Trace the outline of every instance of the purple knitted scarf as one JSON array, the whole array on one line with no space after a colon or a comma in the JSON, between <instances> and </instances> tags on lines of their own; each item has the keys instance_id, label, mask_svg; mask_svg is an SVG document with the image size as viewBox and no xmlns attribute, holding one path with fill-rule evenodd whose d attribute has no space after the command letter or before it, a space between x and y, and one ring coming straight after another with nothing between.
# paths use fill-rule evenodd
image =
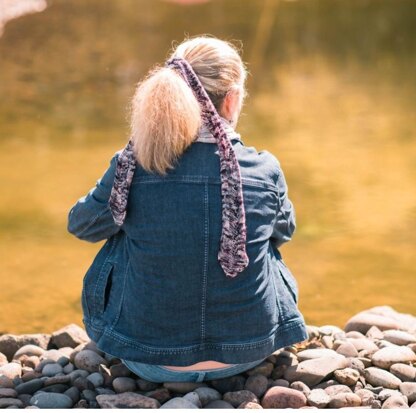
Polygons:
<instances>
[{"instance_id":1,"label":"purple knitted scarf","mask_svg":"<svg viewBox=\"0 0 416 413\"><path fill-rule=\"evenodd\" d=\"M222 231L218 256L219 262L227 277L235 277L248 266L249 261L246 251L246 228L242 186L239 165L231 143L226 134L219 115L191 65L183 58L172 58L166 62L165 66L177 70L192 90L201 106L202 120L216 140L219 149L222 203ZM110 197L109 204L116 225L122 225L125 219L129 189L133 178L136 162L133 150L132 139L128 143L119 156L115 174L114 182Z\"/></svg>"}]
</instances>

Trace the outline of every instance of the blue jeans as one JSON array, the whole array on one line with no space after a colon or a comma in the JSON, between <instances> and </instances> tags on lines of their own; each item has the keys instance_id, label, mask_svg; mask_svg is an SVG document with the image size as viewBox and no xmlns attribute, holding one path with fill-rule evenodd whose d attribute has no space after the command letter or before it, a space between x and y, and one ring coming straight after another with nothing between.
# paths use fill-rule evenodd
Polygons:
<instances>
[{"instance_id":1,"label":"blue jeans","mask_svg":"<svg viewBox=\"0 0 416 413\"><path fill-rule=\"evenodd\" d=\"M170 382L201 382L229 377L248 370L262 363L266 359L257 360L249 363L235 364L229 367L218 368L205 370L179 371L174 371L159 365L146 364L138 362L121 359L122 363L126 365L131 371L140 377L151 382L157 383Z\"/></svg>"}]
</instances>

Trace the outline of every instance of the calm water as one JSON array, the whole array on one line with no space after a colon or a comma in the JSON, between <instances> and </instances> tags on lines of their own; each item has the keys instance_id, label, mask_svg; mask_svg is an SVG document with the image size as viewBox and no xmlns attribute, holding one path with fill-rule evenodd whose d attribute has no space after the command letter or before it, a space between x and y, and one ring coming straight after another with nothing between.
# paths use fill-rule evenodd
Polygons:
<instances>
[{"instance_id":1,"label":"calm water","mask_svg":"<svg viewBox=\"0 0 416 413\"><path fill-rule=\"evenodd\" d=\"M182 6L170 2L127 0L54 0L44 12L28 15L7 23L0 45L0 178L2 183L0 209L1 272L0 285L0 332L30 332L51 331L73 321L82 325L80 301L82 278L102 243L91 244L78 240L66 232L67 213L74 202L96 184L114 152L124 146L127 136L128 103L136 84L154 64L164 62L173 41L180 42L186 35L209 33L229 40L240 39L243 45L243 57L250 69L249 94L238 129L247 145L275 153L284 168L297 215L298 229L292 241L280 250L300 285L300 307L308 324L344 324L351 314L374 305L391 305L398 310L416 314L415 272L416 220L416 129L415 125L416 93L416 2L411 0L334 1L330 0L268 1L214 0L200 5Z\"/></svg>"}]
</instances>

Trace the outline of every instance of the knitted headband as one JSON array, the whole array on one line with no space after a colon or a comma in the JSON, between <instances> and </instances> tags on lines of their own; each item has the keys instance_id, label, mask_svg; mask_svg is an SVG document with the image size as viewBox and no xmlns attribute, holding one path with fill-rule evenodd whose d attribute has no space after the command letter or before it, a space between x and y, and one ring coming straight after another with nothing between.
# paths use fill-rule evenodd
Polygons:
<instances>
[{"instance_id":1,"label":"knitted headband","mask_svg":"<svg viewBox=\"0 0 416 413\"><path fill-rule=\"evenodd\" d=\"M202 120L216 140L219 149L221 184L222 206L222 231L218 256L219 262L227 277L235 277L247 267L249 260L245 249L246 237L246 225L241 178L239 165L231 143L226 134L219 115L191 65L183 58L172 58L166 62L165 66L179 71L185 81L193 91L201 107ZM110 194L109 205L116 225L122 225L125 219L129 189L132 181L136 164L131 138L119 156L116 168L114 183Z\"/></svg>"}]
</instances>

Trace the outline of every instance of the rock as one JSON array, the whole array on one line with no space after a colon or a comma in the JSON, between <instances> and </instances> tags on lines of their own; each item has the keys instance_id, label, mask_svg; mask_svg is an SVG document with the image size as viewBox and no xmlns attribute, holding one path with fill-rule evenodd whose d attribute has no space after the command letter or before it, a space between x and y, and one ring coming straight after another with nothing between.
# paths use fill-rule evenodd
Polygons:
<instances>
[{"instance_id":1,"label":"rock","mask_svg":"<svg viewBox=\"0 0 416 413\"><path fill-rule=\"evenodd\" d=\"M111 376L115 378L118 377L128 377L132 375L132 373L127 366L122 363L117 363L119 364L112 365L110 368Z\"/></svg>"},{"instance_id":2,"label":"rock","mask_svg":"<svg viewBox=\"0 0 416 413\"><path fill-rule=\"evenodd\" d=\"M356 359L360 361L364 364L365 368L370 367L372 366L371 359L364 357L359 357Z\"/></svg>"},{"instance_id":3,"label":"rock","mask_svg":"<svg viewBox=\"0 0 416 413\"><path fill-rule=\"evenodd\" d=\"M388 317L383 316L369 313L366 311L357 314L349 319L344 329L345 332L352 331L359 331L365 335L369 329L374 326L378 327L379 330L398 329L398 323L394 320Z\"/></svg>"},{"instance_id":4,"label":"rock","mask_svg":"<svg viewBox=\"0 0 416 413\"><path fill-rule=\"evenodd\" d=\"M263 408L260 404L252 402L244 402L236 408L241 409L263 409Z\"/></svg>"},{"instance_id":5,"label":"rock","mask_svg":"<svg viewBox=\"0 0 416 413\"><path fill-rule=\"evenodd\" d=\"M216 400L220 400L222 399L222 395L216 390L209 387L199 387L194 390L198 395L200 400L203 407L209 403ZM257 377L255 376L250 376L253 377ZM246 389L249 390L251 389Z\"/></svg>"},{"instance_id":6,"label":"rock","mask_svg":"<svg viewBox=\"0 0 416 413\"><path fill-rule=\"evenodd\" d=\"M278 379L282 378L284 376L284 372L286 371L289 366L285 365L279 365L274 368L271 375L271 378L275 380Z\"/></svg>"},{"instance_id":7,"label":"rock","mask_svg":"<svg viewBox=\"0 0 416 413\"><path fill-rule=\"evenodd\" d=\"M379 400L384 401L388 398L392 396L401 396L403 395L399 392L401 391L390 389L384 389L379 392L378 397Z\"/></svg>"},{"instance_id":8,"label":"rock","mask_svg":"<svg viewBox=\"0 0 416 413\"><path fill-rule=\"evenodd\" d=\"M142 391L151 391L156 389L159 387L160 383L156 383L145 380L146 379L136 379L136 383L138 388Z\"/></svg>"},{"instance_id":9,"label":"rock","mask_svg":"<svg viewBox=\"0 0 416 413\"><path fill-rule=\"evenodd\" d=\"M136 383L134 379L133 378L125 377L118 377L113 380L112 384L114 389L116 393L132 392L137 389L136 388Z\"/></svg>"},{"instance_id":10,"label":"rock","mask_svg":"<svg viewBox=\"0 0 416 413\"><path fill-rule=\"evenodd\" d=\"M69 357L67 356L63 353L56 349L51 349L46 351L39 357L39 358L41 362L37 367L42 368L45 364L52 363L50 362L58 363L62 366L65 366L69 361Z\"/></svg>"},{"instance_id":11,"label":"rock","mask_svg":"<svg viewBox=\"0 0 416 413\"><path fill-rule=\"evenodd\" d=\"M42 373L41 372L31 371L24 374L23 374L21 378L23 382L26 382L32 380L36 378L38 378L42 377Z\"/></svg>"},{"instance_id":12,"label":"rock","mask_svg":"<svg viewBox=\"0 0 416 413\"><path fill-rule=\"evenodd\" d=\"M0 376L2 376L13 380L13 379L17 377L21 377L22 369L21 364L18 362L10 362L0 367Z\"/></svg>"},{"instance_id":13,"label":"rock","mask_svg":"<svg viewBox=\"0 0 416 413\"><path fill-rule=\"evenodd\" d=\"M375 343L371 340L365 337L361 337L363 338L348 338L348 342L353 345L358 352L365 350L366 350L368 354L372 354L375 352L379 350L379 349Z\"/></svg>"},{"instance_id":14,"label":"rock","mask_svg":"<svg viewBox=\"0 0 416 413\"><path fill-rule=\"evenodd\" d=\"M59 348L64 347L70 347L74 348L80 344L90 341L88 336L84 329L79 326L75 324L69 324L56 331L52 333L51 342Z\"/></svg>"},{"instance_id":15,"label":"rock","mask_svg":"<svg viewBox=\"0 0 416 413\"><path fill-rule=\"evenodd\" d=\"M382 386L386 388L393 389L398 389L402 381L389 372L385 370L375 367L369 367L364 370L364 376L367 382L374 386Z\"/></svg>"},{"instance_id":16,"label":"rock","mask_svg":"<svg viewBox=\"0 0 416 413\"><path fill-rule=\"evenodd\" d=\"M72 387L71 387L63 393L72 399L73 403L77 403L79 401L80 397L80 393L79 389L74 386Z\"/></svg>"},{"instance_id":17,"label":"rock","mask_svg":"<svg viewBox=\"0 0 416 413\"><path fill-rule=\"evenodd\" d=\"M183 396L183 400L184 399L190 402L196 406L196 407L201 408L202 406L202 404L197 393L195 392L189 392Z\"/></svg>"},{"instance_id":18,"label":"rock","mask_svg":"<svg viewBox=\"0 0 416 413\"><path fill-rule=\"evenodd\" d=\"M414 363L416 360L416 355L409 347L392 345L393 346L386 347L379 350L372 355L371 360L374 365L385 369L389 369L391 365L398 363Z\"/></svg>"},{"instance_id":19,"label":"rock","mask_svg":"<svg viewBox=\"0 0 416 413\"><path fill-rule=\"evenodd\" d=\"M146 392L144 395L151 398L156 399L160 403L162 404L169 400L171 397L170 391L166 388L159 388L154 390Z\"/></svg>"},{"instance_id":20,"label":"rock","mask_svg":"<svg viewBox=\"0 0 416 413\"><path fill-rule=\"evenodd\" d=\"M15 406L19 408L23 407L23 402L20 400L15 398L11 398L5 397L4 398L0 398L0 408L7 408L10 406Z\"/></svg>"},{"instance_id":21,"label":"rock","mask_svg":"<svg viewBox=\"0 0 416 413\"><path fill-rule=\"evenodd\" d=\"M113 390L103 387L97 387L95 390L96 393L99 394L103 394L112 395L116 394ZM151 397L146 394L145 394L146 396ZM142 393L137 393L140 394Z\"/></svg>"},{"instance_id":22,"label":"rock","mask_svg":"<svg viewBox=\"0 0 416 413\"><path fill-rule=\"evenodd\" d=\"M383 339L400 346L404 345L405 346L411 343L415 343L416 341L416 336L407 332L403 331L395 330L385 330L383 335Z\"/></svg>"},{"instance_id":23,"label":"rock","mask_svg":"<svg viewBox=\"0 0 416 413\"><path fill-rule=\"evenodd\" d=\"M160 403L156 400L136 393L130 392L123 393L112 395L97 395L96 398L98 405L102 408L160 408Z\"/></svg>"},{"instance_id":24,"label":"rock","mask_svg":"<svg viewBox=\"0 0 416 413\"><path fill-rule=\"evenodd\" d=\"M8 359L7 359L6 355L0 352L0 366L8 363Z\"/></svg>"},{"instance_id":25,"label":"rock","mask_svg":"<svg viewBox=\"0 0 416 413\"><path fill-rule=\"evenodd\" d=\"M358 357L358 352L357 350L352 343L346 342L345 342L336 348L336 352L346 357Z\"/></svg>"},{"instance_id":26,"label":"rock","mask_svg":"<svg viewBox=\"0 0 416 413\"><path fill-rule=\"evenodd\" d=\"M88 380L84 377L77 377L76 379L72 381L72 385L76 387L81 391L86 390L86 389L93 390L94 389L94 385Z\"/></svg>"},{"instance_id":27,"label":"rock","mask_svg":"<svg viewBox=\"0 0 416 413\"><path fill-rule=\"evenodd\" d=\"M265 361L254 367L244 372L245 373L250 376L251 375L260 374L265 376L266 377L270 377L274 367L273 363Z\"/></svg>"},{"instance_id":28,"label":"rock","mask_svg":"<svg viewBox=\"0 0 416 413\"><path fill-rule=\"evenodd\" d=\"M95 401L97 394L94 390L92 390L86 389L81 392L81 397L89 402L91 401Z\"/></svg>"},{"instance_id":29,"label":"rock","mask_svg":"<svg viewBox=\"0 0 416 413\"><path fill-rule=\"evenodd\" d=\"M308 395L307 398L308 405L313 406L319 408L325 408L328 404L330 400L330 396L326 393L324 389L312 389Z\"/></svg>"},{"instance_id":30,"label":"rock","mask_svg":"<svg viewBox=\"0 0 416 413\"><path fill-rule=\"evenodd\" d=\"M365 335L360 332L356 331L350 331L345 334L346 339L347 338L362 338L366 337Z\"/></svg>"},{"instance_id":31,"label":"rock","mask_svg":"<svg viewBox=\"0 0 416 413\"><path fill-rule=\"evenodd\" d=\"M71 382L71 377L68 375L57 375L55 376L46 378L45 382L44 380L44 385L47 386L53 385L56 384L66 384Z\"/></svg>"},{"instance_id":32,"label":"rock","mask_svg":"<svg viewBox=\"0 0 416 413\"><path fill-rule=\"evenodd\" d=\"M73 406L73 402L71 398L64 394L56 393L40 392L33 396L30 400L30 404L36 406L40 408L50 408L61 409L70 408Z\"/></svg>"},{"instance_id":33,"label":"rock","mask_svg":"<svg viewBox=\"0 0 416 413\"><path fill-rule=\"evenodd\" d=\"M384 337L383 333L378 327L374 326L373 326L366 332L366 336L370 339L374 340L375 339L381 339Z\"/></svg>"},{"instance_id":34,"label":"rock","mask_svg":"<svg viewBox=\"0 0 416 413\"><path fill-rule=\"evenodd\" d=\"M41 390L43 392L62 393L64 393L70 386L66 384L58 383L57 384L53 384L48 386L44 386Z\"/></svg>"},{"instance_id":35,"label":"rock","mask_svg":"<svg viewBox=\"0 0 416 413\"><path fill-rule=\"evenodd\" d=\"M75 369L74 365L70 362L68 364L64 366L63 371L66 375L67 374L71 373Z\"/></svg>"},{"instance_id":36,"label":"rock","mask_svg":"<svg viewBox=\"0 0 416 413\"><path fill-rule=\"evenodd\" d=\"M327 380L320 383L313 387L316 388L320 388L325 389L331 386L339 385L339 384L336 380L330 379L331 380Z\"/></svg>"},{"instance_id":37,"label":"rock","mask_svg":"<svg viewBox=\"0 0 416 413\"><path fill-rule=\"evenodd\" d=\"M302 381L310 387L312 387L320 382L336 370L347 367L348 361L346 358L338 356L335 357L332 356L303 361L297 365L288 367L284 374L284 378L290 382L297 381Z\"/></svg>"},{"instance_id":38,"label":"rock","mask_svg":"<svg viewBox=\"0 0 416 413\"><path fill-rule=\"evenodd\" d=\"M163 409L194 409L198 408L198 407L189 401L181 397L175 397L170 400L162 405L160 408Z\"/></svg>"},{"instance_id":39,"label":"rock","mask_svg":"<svg viewBox=\"0 0 416 413\"><path fill-rule=\"evenodd\" d=\"M336 384L338 385L332 385L325 388L324 390L329 396L333 396L342 393L351 393L352 391L348 386L340 384Z\"/></svg>"},{"instance_id":40,"label":"rock","mask_svg":"<svg viewBox=\"0 0 416 413\"><path fill-rule=\"evenodd\" d=\"M289 388L275 386L268 389L262 399L261 404L263 408L272 408L276 409L283 408L299 408L306 405L307 400L304 394L300 391Z\"/></svg>"},{"instance_id":41,"label":"rock","mask_svg":"<svg viewBox=\"0 0 416 413\"><path fill-rule=\"evenodd\" d=\"M215 400L210 402L203 408L210 409L233 409L234 407L229 403L225 401L221 400Z\"/></svg>"},{"instance_id":42,"label":"rock","mask_svg":"<svg viewBox=\"0 0 416 413\"><path fill-rule=\"evenodd\" d=\"M31 344L27 344L18 349L14 355L13 356L13 360L19 360L23 355L32 356L36 356L38 357L42 355L45 351L45 349L44 349L39 346Z\"/></svg>"},{"instance_id":43,"label":"rock","mask_svg":"<svg viewBox=\"0 0 416 413\"><path fill-rule=\"evenodd\" d=\"M344 368L346 369L335 370L334 372L334 376L336 380L340 383L348 386L352 386L356 384L360 376L360 374L358 371L351 368Z\"/></svg>"},{"instance_id":44,"label":"rock","mask_svg":"<svg viewBox=\"0 0 416 413\"><path fill-rule=\"evenodd\" d=\"M409 408L409 407L405 400L402 396L396 395L389 397L382 405L382 409L390 409L405 408Z\"/></svg>"},{"instance_id":45,"label":"rock","mask_svg":"<svg viewBox=\"0 0 416 413\"><path fill-rule=\"evenodd\" d=\"M91 373L99 371L99 365L102 364L106 365L106 360L92 350L83 350L76 354L74 361L75 366L79 369L85 370Z\"/></svg>"},{"instance_id":46,"label":"rock","mask_svg":"<svg viewBox=\"0 0 416 413\"><path fill-rule=\"evenodd\" d=\"M349 368L357 371L361 374L364 370L366 366L364 364L360 359L356 358L348 358L349 364L347 368ZM370 364L371 366L371 361Z\"/></svg>"},{"instance_id":47,"label":"rock","mask_svg":"<svg viewBox=\"0 0 416 413\"><path fill-rule=\"evenodd\" d=\"M245 390L248 390L255 394L258 398L262 397L268 388L268 380L265 376L258 374L254 375L252 375L248 377L245 383Z\"/></svg>"},{"instance_id":48,"label":"rock","mask_svg":"<svg viewBox=\"0 0 416 413\"><path fill-rule=\"evenodd\" d=\"M318 338L320 335L319 331L319 327L311 325L306 325L306 329L309 337L308 339L310 340L314 338Z\"/></svg>"},{"instance_id":49,"label":"rock","mask_svg":"<svg viewBox=\"0 0 416 413\"><path fill-rule=\"evenodd\" d=\"M285 351L281 351L276 357L275 367L283 365L286 366L292 366L298 364L299 362L296 355L291 352ZM262 372L257 373L262 375Z\"/></svg>"},{"instance_id":50,"label":"rock","mask_svg":"<svg viewBox=\"0 0 416 413\"><path fill-rule=\"evenodd\" d=\"M94 386L95 387L99 387L103 385L104 383L104 379L101 373L97 372L95 372L86 377L87 380L91 382Z\"/></svg>"},{"instance_id":51,"label":"rock","mask_svg":"<svg viewBox=\"0 0 416 413\"><path fill-rule=\"evenodd\" d=\"M390 366L390 372L403 381L414 381L416 377L416 368L410 365L402 363L397 363Z\"/></svg>"},{"instance_id":52,"label":"rock","mask_svg":"<svg viewBox=\"0 0 416 413\"><path fill-rule=\"evenodd\" d=\"M325 348L323 349L317 348L319 349L309 349L301 351L297 354L298 359L301 363L301 361L330 356L338 356L339 354L335 351L334 350Z\"/></svg>"},{"instance_id":53,"label":"rock","mask_svg":"<svg viewBox=\"0 0 416 413\"><path fill-rule=\"evenodd\" d=\"M322 335L334 335L338 333L343 333L343 332L338 326L330 325L326 325L319 327L319 333Z\"/></svg>"},{"instance_id":54,"label":"rock","mask_svg":"<svg viewBox=\"0 0 416 413\"><path fill-rule=\"evenodd\" d=\"M20 384L15 388L18 394L32 394L43 387L44 385L44 381L40 378L36 378L34 379Z\"/></svg>"},{"instance_id":55,"label":"rock","mask_svg":"<svg viewBox=\"0 0 416 413\"><path fill-rule=\"evenodd\" d=\"M296 382L292 382L289 387L295 390L301 391L307 397L311 390L306 384L300 381L294 381Z\"/></svg>"},{"instance_id":56,"label":"rock","mask_svg":"<svg viewBox=\"0 0 416 413\"><path fill-rule=\"evenodd\" d=\"M330 408L356 407L361 405L361 400L359 396L353 393L350 393L347 392L343 393L339 393L332 396L331 397L328 406Z\"/></svg>"},{"instance_id":57,"label":"rock","mask_svg":"<svg viewBox=\"0 0 416 413\"><path fill-rule=\"evenodd\" d=\"M252 392L248 390L239 390L241 391L228 392L224 394L223 399L225 401L226 401L235 407L237 407L242 403L248 401L259 403L259 400L256 395Z\"/></svg>"},{"instance_id":58,"label":"rock","mask_svg":"<svg viewBox=\"0 0 416 413\"><path fill-rule=\"evenodd\" d=\"M374 393L369 390L365 389L360 389L355 392L356 395L360 397L362 406L366 406L370 407L374 404L373 403L375 399L376 401L377 397Z\"/></svg>"},{"instance_id":59,"label":"rock","mask_svg":"<svg viewBox=\"0 0 416 413\"><path fill-rule=\"evenodd\" d=\"M194 390L199 387L206 387L205 383L183 382L165 382L162 386L173 392L185 394Z\"/></svg>"},{"instance_id":60,"label":"rock","mask_svg":"<svg viewBox=\"0 0 416 413\"><path fill-rule=\"evenodd\" d=\"M399 388L400 392L408 398L409 405L415 402L416 402L416 382L404 382L400 384Z\"/></svg>"},{"instance_id":61,"label":"rock","mask_svg":"<svg viewBox=\"0 0 416 413\"><path fill-rule=\"evenodd\" d=\"M90 408L88 401L84 399L80 399L73 407L74 409L85 408L85 409Z\"/></svg>"},{"instance_id":62,"label":"rock","mask_svg":"<svg viewBox=\"0 0 416 413\"><path fill-rule=\"evenodd\" d=\"M322 344L328 349L332 349L333 348L334 338L331 336L323 336L321 339Z\"/></svg>"},{"instance_id":63,"label":"rock","mask_svg":"<svg viewBox=\"0 0 416 413\"><path fill-rule=\"evenodd\" d=\"M46 349L49 343L50 335L44 334L30 334L18 335L8 334L4 334L0 336L0 352L6 355L7 359L11 361L14 355L18 350L20 348L28 344L32 344L40 347Z\"/></svg>"},{"instance_id":64,"label":"rock","mask_svg":"<svg viewBox=\"0 0 416 413\"><path fill-rule=\"evenodd\" d=\"M16 390L11 388L0 388L0 398L13 398L17 397L17 393L18 394Z\"/></svg>"},{"instance_id":65,"label":"rock","mask_svg":"<svg viewBox=\"0 0 416 413\"><path fill-rule=\"evenodd\" d=\"M45 365L42 370L42 374L45 376L54 376L57 374L62 373L63 368L62 367L59 363L51 363Z\"/></svg>"},{"instance_id":66,"label":"rock","mask_svg":"<svg viewBox=\"0 0 416 413\"><path fill-rule=\"evenodd\" d=\"M272 386L276 386L289 387L290 385L290 383L286 380L282 379L278 379L273 381L272 382Z\"/></svg>"},{"instance_id":67,"label":"rock","mask_svg":"<svg viewBox=\"0 0 416 413\"><path fill-rule=\"evenodd\" d=\"M229 392L237 391L245 389L244 388L245 382L246 380L244 376L240 375L234 375L236 376L232 376L220 379L213 380L211 381L211 385L222 394Z\"/></svg>"}]
</instances>

